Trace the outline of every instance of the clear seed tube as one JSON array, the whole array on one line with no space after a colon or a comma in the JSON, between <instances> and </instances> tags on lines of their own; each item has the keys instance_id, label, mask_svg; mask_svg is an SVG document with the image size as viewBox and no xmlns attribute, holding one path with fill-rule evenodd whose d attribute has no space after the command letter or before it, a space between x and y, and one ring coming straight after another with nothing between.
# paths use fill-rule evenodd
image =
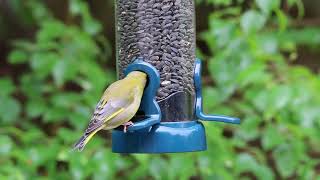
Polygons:
<instances>
[{"instance_id":1,"label":"clear seed tube","mask_svg":"<svg viewBox=\"0 0 320 180\"><path fill-rule=\"evenodd\" d=\"M194 0L116 0L116 38L118 74L119 78L123 78L123 70L137 58L141 58L145 61L151 64L159 71L161 79L161 85L158 91L156 98L160 105L163 104L168 107L170 107L170 111L175 108L181 112L180 115L169 115L166 119L177 119L173 121L180 121L192 119L193 113L193 106L195 90L194 91L193 72L195 57L195 23ZM175 98L175 105L170 104L167 99L180 92L179 97L183 95L183 99ZM188 103L183 101L188 99ZM184 115L184 111L189 113ZM175 114L179 114L177 111Z\"/></svg>"}]
</instances>

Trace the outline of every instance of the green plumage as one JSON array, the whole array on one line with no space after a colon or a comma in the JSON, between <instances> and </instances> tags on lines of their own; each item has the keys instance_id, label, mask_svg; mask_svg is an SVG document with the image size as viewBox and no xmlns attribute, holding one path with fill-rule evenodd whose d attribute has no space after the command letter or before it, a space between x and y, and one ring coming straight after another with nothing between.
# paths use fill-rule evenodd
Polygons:
<instances>
[{"instance_id":1,"label":"green plumage","mask_svg":"<svg viewBox=\"0 0 320 180\"><path fill-rule=\"evenodd\" d=\"M85 132L78 142L74 145L74 149L79 149L77 150L82 151L84 147L93 136L97 132L102 129L107 130L115 128L129 121L135 115L139 108L144 88L146 84L146 74L138 71L134 71L129 74L123 79L115 82L108 87L105 91L102 97L96 107L90 122Z\"/></svg>"}]
</instances>

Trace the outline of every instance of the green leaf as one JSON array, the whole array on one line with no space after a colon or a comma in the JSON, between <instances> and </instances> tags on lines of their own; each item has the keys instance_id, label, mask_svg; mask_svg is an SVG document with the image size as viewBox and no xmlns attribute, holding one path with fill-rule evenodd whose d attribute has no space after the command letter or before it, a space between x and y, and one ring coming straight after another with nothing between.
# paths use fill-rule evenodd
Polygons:
<instances>
[{"instance_id":1,"label":"green leaf","mask_svg":"<svg viewBox=\"0 0 320 180\"><path fill-rule=\"evenodd\" d=\"M53 53L34 53L31 57L31 64L30 62L31 67L35 73L36 74L37 74L39 78L43 78L47 77L50 73L56 61L60 59L59 58L57 54Z\"/></svg>"},{"instance_id":2,"label":"green leaf","mask_svg":"<svg viewBox=\"0 0 320 180\"><path fill-rule=\"evenodd\" d=\"M94 174L94 179L98 180L103 179L113 179L112 176L113 178L116 172L117 172L115 168L116 168L115 162L117 161L116 156L112 155L114 154L108 150L102 149L96 152L92 158L92 162L93 160L95 162Z\"/></svg>"},{"instance_id":3,"label":"green leaf","mask_svg":"<svg viewBox=\"0 0 320 180\"><path fill-rule=\"evenodd\" d=\"M15 88L15 87L12 81L9 77L4 77L0 78L0 85L1 89L0 92L0 96L7 96L14 92Z\"/></svg>"},{"instance_id":4,"label":"green leaf","mask_svg":"<svg viewBox=\"0 0 320 180\"><path fill-rule=\"evenodd\" d=\"M193 167L194 159L193 160L192 156L182 155L178 155L178 154L174 156L171 156L168 167L172 167L166 170L169 177L169 179L179 179L184 180L182 179L187 179L195 175L196 171ZM176 169L180 169L180 171L176 171Z\"/></svg>"},{"instance_id":5,"label":"green leaf","mask_svg":"<svg viewBox=\"0 0 320 180\"><path fill-rule=\"evenodd\" d=\"M70 172L74 180L75 179L85 179L89 174L89 168L86 167L90 167L89 164L89 160L84 155L74 154L71 156L70 163Z\"/></svg>"},{"instance_id":6,"label":"green leaf","mask_svg":"<svg viewBox=\"0 0 320 180\"><path fill-rule=\"evenodd\" d=\"M168 171L167 167L169 166L168 162L166 161L162 158L158 157L153 157L150 163L150 173L156 180L160 180L164 178L168 178Z\"/></svg>"},{"instance_id":7,"label":"green leaf","mask_svg":"<svg viewBox=\"0 0 320 180\"><path fill-rule=\"evenodd\" d=\"M18 116L19 116L21 109L21 107L18 101L10 97L1 97L0 95L0 121L1 119L0 124L12 123L19 120Z\"/></svg>"},{"instance_id":8,"label":"green leaf","mask_svg":"<svg viewBox=\"0 0 320 180\"><path fill-rule=\"evenodd\" d=\"M22 91L27 97L31 99L34 98L38 98L42 93L47 92L50 87L49 87L34 74L25 74L20 77L20 83Z\"/></svg>"},{"instance_id":9,"label":"green leaf","mask_svg":"<svg viewBox=\"0 0 320 180\"><path fill-rule=\"evenodd\" d=\"M225 93L221 96L225 96L227 97L231 95L235 90L236 86L234 77L236 76L238 72L236 68L237 68L237 64L238 65L236 60L227 60L227 57L217 57L209 61L209 69L211 76L216 82L218 86L218 88L222 89L221 93Z\"/></svg>"},{"instance_id":10,"label":"green leaf","mask_svg":"<svg viewBox=\"0 0 320 180\"><path fill-rule=\"evenodd\" d=\"M204 99L203 103L204 109L211 109L215 106L223 102L226 98L222 96L218 89L210 87L207 87L203 89L203 99Z\"/></svg>"},{"instance_id":11,"label":"green leaf","mask_svg":"<svg viewBox=\"0 0 320 180\"><path fill-rule=\"evenodd\" d=\"M26 52L22 50L17 49L12 51L11 51L8 57L9 62L12 64L19 64L27 62L28 58L28 56Z\"/></svg>"},{"instance_id":12,"label":"green leaf","mask_svg":"<svg viewBox=\"0 0 320 180\"><path fill-rule=\"evenodd\" d=\"M62 127L63 128L59 128L57 134L56 139L58 139L69 144L70 142L70 144L77 140L77 137L78 139L80 135L77 131L76 133L75 131L68 128ZM67 160L70 158L67 156L67 152L64 151L63 150L58 158L60 160Z\"/></svg>"},{"instance_id":13,"label":"green leaf","mask_svg":"<svg viewBox=\"0 0 320 180\"><path fill-rule=\"evenodd\" d=\"M236 78L241 88L242 88L250 84L260 84L264 83L270 79L269 75L265 72L265 70L266 68L264 64L260 63L256 63L250 66L246 69L239 73L239 76Z\"/></svg>"},{"instance_id":14,"label":"green leaf","mask_svg":"<svg viewBox=\"0 0 320 180\"><path fill-rule=\"evenodd\" d=\"M258 6L264 13L269 14L273 11L271 10L275 10L279 8L280 4L280 0L255 0Z\"/></svg>"},{"instance_id":15,"label":"green leaf","mask_svg":"<svg viewBox=\"0 0 320 180\"><path fill-rule=\"evenodd\" d=\"M64 34L66 29L64 24L61 22L54 20L50 20L52 21L46 21L43 23L42 23L40 31L37 33L36 37L38 41L38 42L42 43L46 43L55 40L60 37Z\"/></svg>"},{"instance_id":16,"label":"green leaf","mask_svg":"<svg viewBox=\"0 0 320 180\"><path fill-rule=\"evenodd\" d=\"M290 101L292 95L292 91L290 87L291 86L285 85L278 85L278 86L272 89L270 93L272 94L272 102L270 102L270 105L273 104L275 109L281 109L288 105Z\"/></svg>"},{"instance_id":17,"label":"green leaf","mask_svg":"<svg viewBox=\"0 0 320 180\"><path fill-rule=\"evenodd\" d=\"M303 146L304 146L301 142L297 141L294 141L297 143L293 144L287 144L289 143L282 144L276 148L274 152L273 151L273 156L276 162L276 166L280 173L283 178L287 178L294 174L296 172L297 168L300 163L300 159L302 158L303 154Z\"/></svg>"},{"instance_id":18,"label":"green leaf","mask_svg":"<svg viewBox=\"0 0 320 180\"><path fill-rule=\"evenodd\" d=\"M73 64L72 59L63 59L61 60L56 62L52 70L52 73L55 84L58 87L60 87L68 80L74 79L77 73L78 69L76 66L76 64Z\"/></svg>"},{"instance_id":19,"label":"green leaf","mask_svg":"<svg viewBox=\"0 0 320 180\"><path fill-rule=\"evenodd\" d=\"M94 35L100 32L102 28L100 24L100 23L97 22L92 19L90 19L84 22L84 29L88 34L93 35Z\"/></svg>"},{"instance_id":20,"label":"green leaf","mask_svg":"<svg viewBox=\"0 0 320 180\"><path fill-rule=\"evenodd\" d=\"M55 106L65 108L72 108L77 107L77 104L81 103L79 102L80 98L79 94L69 92L65 92L63 93L57 93L55 94L51 97L50 102Z\"/></svg>"},{"instance_id":21,"label":"green leaf","mask_svg":"<svg viewBox=\"0 0 320 180\"><path fill-rule=\"evenodd\" d=\"M70 120L70 122L73 126L74 127L80 130L86 127L90 118L92 115L92 110L86 107L78 105L78 106L75 107L74 111L69 113L68 116L68 117Z\"/></svg>"},{"instance_id":22,"label":"green leaf","mask_svg":"<svg viewBox=\"0 0 320 180\"><path fill-rule=\"evenodd\" d=\"M263 165L258 163L250 154L242 153L238 155L237 162L236 161L237 173L239 174L243 172L251 172L255 175L257 179L261 179L266 180L274 179L274 176L269 168Z\"/></svg>"},{"instance_id":23,"label":"green leaf","mask_svg":"<svg viewBox=\"0 0 320 180\"><path fill-rule=\"evenodd\" d=\"M271 55L276 55L278 52L279 48L278 41L276 37L271 35L268 35L264 36L259 36L256 41L257 41L258 48L254 50L261 55L265 56L260 58L266 58L273 59L273 56Z\"/></svg>"},{"instance_id":24,"label":"green leaf","mask_svg":"<svg viewBox=\"0 0 320 180\"><path fill-rule=\"evenodd\" d=\"M109 84L115 81L116 80L115 73L112 71L106 71L100 66L92 61L84 61L80 63L79 64L79 69L80 73L86 76L86 80L82 80L78 82L83 88L87 90L91 90L94 89L100 93L102 93L98 91L103 91L107 84ZM103 78L96 78L98 77L105 77ZM89 67L91 68L86 68Z\"/></svg>"},{"instance_id":25,"label":"green leaf","mask_svg":"<svg viewBox=\"0 0 320 180\"><path fill-rule=\"evenodd\" d=\"M277 127L270 124L270 126L269 124L265 130L264 130L262 138L262 145L265 150L270 150L272 149L276 146L284 142L284 138L283 137L277 128Z\"/></svg>"},{"instance_id":26,"label":"green leaf","mask_svg":"<svg viewBox=\"0 0 320 180\"><path fill-rule=\"evenodd\" d=\"M41 115L46 111L47 107L45 103L42 99L35 99L31 101L28 101L26 107L28 117L33 118L37 117Z\"/></svg>"},{"instance_id":27,"label":"green leaf","mask_svg":"<svg viewBox=\"0 0 320 180\"><path fill-rule=\"evenodd\" d=\"M281 10L276 10L275 13L276 13L278 22L279 30L283 32L284 31L287 29L289 22L289 20L285 13Z\"/></svg>"},{"instance_id":28,"label":"green leaf","mask_svg":"<svg viewBox=\"0 0 320 180\"><path fill-rule=\"evenodd\" d=\"M248 141L253 140L259 137L261 133L260 129L259 131L259 126L261 122L261 118L253 115L248 115L248 117L242 118L241 121L241 127L236 131L236 135L242 139L243 140Z\"/></svg>"},{"instance_id":29,"label":"green leaf","mask_svg":"<svg viewBox=\"0 0 320 180\"><path fill-rule=\"evenodd\" d=\"M81 13L81 9L83 9L82 6L83 6L83 2L75 0L71 0L73 1L70 1L69 6L69 11L74 15L79 15Z\"/></svg>"},{"instance_id":30,"label":"green leaf","mask_svg":"<svg viewBox=\"0 0 320 180\"><path fill-rule=\"evenodd\" d=\"M242 15L240 23L242 29L246 34L255 33L260 30L261 30L264 25L265 25L266 21L266 17L262 14L257 11L253 10L248 10Z\"/></svg>"},{"instance_id":31,"label":"green leaf","mask_svg":"<svg viewBox=\"0 0 320 180\"><path fill-rule=\"evenodd\" d=\"M36 127L29 126L28 130L30 131L28 131L23 133L23 137L22 135L20 140L25 144L28 145L28 144L32 144L37 142L42 141L46 138L47 138L43 131L40 129Z\"/></svg>"},{"instance_id":32,"label":"green leaf","mask_svg":"<svg viewBox=\"0 0 320 180\"><path fill-rule=\"evenodd\" d=\"M10 154L12 150L14 147L14 143L10 138L9 136L5 135L3 136L2 134L0 137L0 155L5 158L6 157L10 157Z\"/></svg>"},{"instance_id":33,"label":"green leaf","mask_svg":"<svg viewBox=\"0 0 320 180\"><path fill-rule=\"evenodd\" d=\"M60 60L62 61L58 61L54 66L52 74L53 72L53 75L54 81L56 85L56 86L61 87L64 83L66 80L66 76L65 74L67 70L68 72L68 67L66 66L68 66L66 61Z\"/></svg>"},{"instance_id":34,"label":"green leaf","mask_svg":"<svg viewBox=\"0 0 320 180\"><path fill-rule=\"evenodd\" d=\"M52 107L48 109L47 109L45 113L44 114L43 120L46 122L60 122L64 120L65 120L65 119L68 115L70 113L68 109L63 108L59 107Z\"/></svg>"},{"instance_id":35,"label":"green leaf","mask_svg":"<svg viewBox=\"0 0 320 180\"><path fill-rule=\"evenodd\" d=\"M207 0L207 3L216 5L217 6L227 6L231 4L232 2L232 0Z\"/></svg>"},{"instance_id":36,"label":"green leaf","mask_svg":"<svg viewBox=\"0 0 320 180\"><path fill-rule=\"evenodd\" d=\"M215 16L210 16L209 23L210 29L211 30L207 32L200 35L203 40L207 40L209 47L213 49L218 48L222 48L232 42L236 35L237 26L235 22L222 19L214 17Z\"/></svg>"}]
</instances>

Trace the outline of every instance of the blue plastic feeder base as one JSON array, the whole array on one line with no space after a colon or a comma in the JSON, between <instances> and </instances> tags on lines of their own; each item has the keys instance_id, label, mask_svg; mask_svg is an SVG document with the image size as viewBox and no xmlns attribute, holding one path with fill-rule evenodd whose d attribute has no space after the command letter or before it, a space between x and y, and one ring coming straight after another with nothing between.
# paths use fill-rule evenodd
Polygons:
<instances>
[{"instance_id":1,"label":"blue plastic feeder base","mask_svg":"<svg viewBox=\"0 0 320 180\"><path fill-rule=\"evenodd\" d=\"M206 142L205 129L202 123L196 120L197 121L179 122L162 122L153 126L149 128L131 132L124 132L120 130L112 130L112 151L118 153L170 153L183 152L204 151L207 147Z\"/></svg>"},{"instance_id":2,"label":"blue plastic feeder base","mask_svg":"<svg viewBox=\"0 0 320 180\"><path fill-rule=\"evenodd\" d=\"M148 76L149 82L144 92L139 110L145 114L145 119L138 121L134 121L134 125L128 127L128 132L125 133L121 130L116 129L112 131L112 151L116 153L171 153L186 152L203 151L207 149L205 131L203 124L198 120L212 121L238 124L240 123L240 119L232 117L217 115L210 115L203 113L202 104L201 70L201 60L196 60L194 73L195 88L196 92L195 115L197 120L191 121L169 122L161 122L162 118L162 115L160 107L158 103L155 99L156 93L160 85L160 76L157 70L151 65L141 60L138 60L128 66L125 72L127 74L133 71L140 71L145 72Z\"/></svg>"}]
</instances>

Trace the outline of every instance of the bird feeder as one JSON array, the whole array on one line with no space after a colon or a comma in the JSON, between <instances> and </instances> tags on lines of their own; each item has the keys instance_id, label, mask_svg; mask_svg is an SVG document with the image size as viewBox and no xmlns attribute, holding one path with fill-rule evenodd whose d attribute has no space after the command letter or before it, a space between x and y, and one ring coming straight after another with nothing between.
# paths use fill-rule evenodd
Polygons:
<instances>
[{"instance_id":1,"label":"bird feeder","mask_svg":"<svg viewBox=\"0 0 320 180\"><path fill-rule=\"evenodd\" d=\"M133 118L134 125L128 127L128 131L124 132L120 127L112 131L112 151L118 153L160 153L201 151L206 149L206 142L205 129L200 120L209 121L218 121L228 123L239 124L240 120L237 118L217 115L208 115L203 113L202 108L201 77L201 61L195 58L195 25L194 0L116 0L116 36L117 58L117 72L120 79L124 77L129 73L133 71L142 71L148 75L148 79L137 115Z\"/></svg>"}]
</instances>

